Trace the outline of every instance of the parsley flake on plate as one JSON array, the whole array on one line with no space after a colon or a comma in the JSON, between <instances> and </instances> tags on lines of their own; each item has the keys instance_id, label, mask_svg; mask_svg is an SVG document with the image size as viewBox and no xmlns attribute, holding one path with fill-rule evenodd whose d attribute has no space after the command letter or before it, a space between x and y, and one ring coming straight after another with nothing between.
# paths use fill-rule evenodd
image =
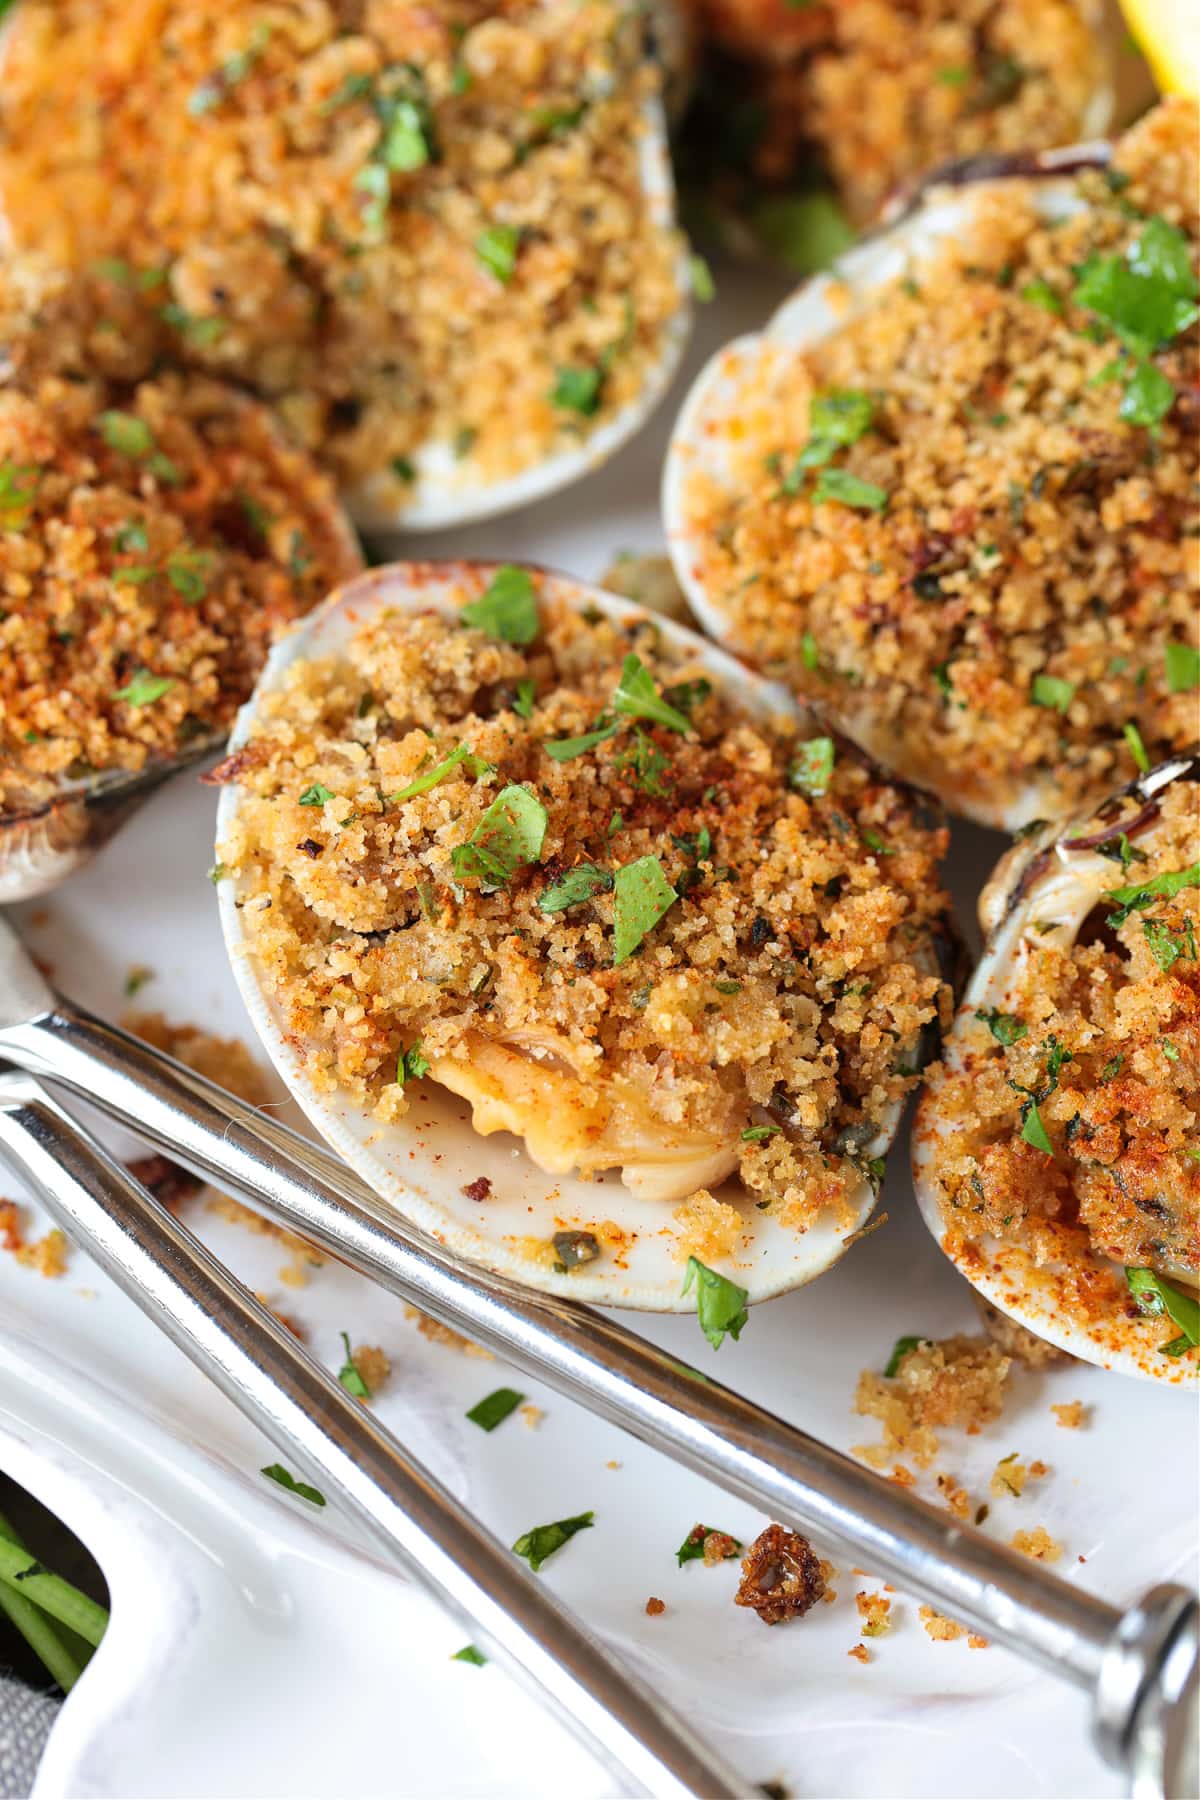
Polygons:
<instances>
[{"instance_id":1,"label":"parsley flake on plate","mask_svg":"<svg viewBox=\"0 0 1200 1800\"><path fill-rule=\"evenodd\" d=\"M686 1295L695 1287L698 1320L704 1334L714 1349L719 1349L726 1335L731 1335L736 1341L748 1320L747 1302L748 1291L702 1263L694 1256L689 1256L681 1294Z\"/></svg>"},{"instance_id":2,"label":"parsley flake on plate","mask_svg":"<svg viewBox=\"0 0 1200 1800\"><path fill-rule=\"evenodd\" d=\"M621 867L615 874L613 966L618 966L636 951L646 936L678 899L677 892L667 879L658 857L647 855Z\"/></svg>"},{"instance_id":3,"label":"parsley flake on plate","mask_svg":"<svg viewBox=\"0 0 1200 1800\"><path fill-rule=\"evenodd\" d=\"M592 1527L594 1523L594 1512L590 1510L573 1517L532 1528L517 1539L512 1548L516 1554L527 1559L533 1572L538 1572L546 1561L579 1532Z\"/></svg>"},{"instance_id":4,"label":"parsley flake on plate","mask_svg":"<svg viewBox=\"0 0 1200 1800\"><path fill-rule=\"evenodd\" d=\"M540 858L548 822L546 809L533 793L524 786L511 784L504 788L484 813L467 842L454 848L451 853L452 870L457 879L478 879L493 886L505 885L520 868L537 862Z\"/></svg>"},{"instance_id":5,"label":"parsley flake on plate","mask_svg":"<svg viewBox=\"0 0 1200 1800\"><path fill-rule=\"evenodd\" d=\"M343 1388L354 1397L365 1401L370 1398L370 1388L354 1362L348 1333L342 1331L341 1336L344 1348L344 1362L338 1374L338 1379Z\"/></svg>"},{"instance_id":6,"label":"parsley flake on plate","mask_svg":"<svg viewBox=\"0 0 1200 1800\"><path fill-rule=\"evenodd\" d=\"M288 1491L316 1506L323 1507L327 1504L325 1498L316 1488L293 1477L288 1470L278 1463L261 1468L261 1473Z\"/></svg>"},{"instance_id":7,"label":"parsley flake on plate","mask_svg":"<svg viewBox=\"0 0 1200 1800\"><path fill-rule=\"evenodd\" d=\"M451 1656L450 1660L464 1663L476 1667L486 1666L488 1659L474 1644L467 1644Z\"/></svg>"},{"instance_id":8,"label":"parsley flake on plate","mask_svg":"<svg viewBox=\"0 0 1200 1800\"><path fill-rule=\"evenodd\" d=\"M493 638L519 646L527 646L537 638L540 628L536 595L533 582L528 572L514 565L505 565L498 569L481 598L462 607L459 616L462 622L482 630Z\"/></svg>"},{"instance_id":9,"label":"parsley flake on plate","mask_svg":"<svg viewBox=\"0 0 1200 1800\"><path fill-rule=\"evenodd\" d=\"M525 1401L525 1394L503 1386L489 1394L466 1413L466 1418L488 1433L492 1432L514 1412Z\"/></svg>"}]
</instances>

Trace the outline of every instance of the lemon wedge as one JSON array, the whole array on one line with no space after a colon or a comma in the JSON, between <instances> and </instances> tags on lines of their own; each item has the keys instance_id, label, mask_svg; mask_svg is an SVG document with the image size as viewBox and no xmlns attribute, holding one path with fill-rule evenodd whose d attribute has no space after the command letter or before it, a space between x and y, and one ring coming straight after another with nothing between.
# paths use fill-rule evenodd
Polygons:
<instances>
[{"instance_id":1,"label":"lemon wedge","mask_svg":"<svg viewBox=\"0 0 1200 1800\"><path fill-rule=\"evenodd\" d=\"M1121 0L1122 9L1131 33L1150 66L1156 81L1164 93L1200 97L1200 0Z\"/></svg>"}]
</instances>

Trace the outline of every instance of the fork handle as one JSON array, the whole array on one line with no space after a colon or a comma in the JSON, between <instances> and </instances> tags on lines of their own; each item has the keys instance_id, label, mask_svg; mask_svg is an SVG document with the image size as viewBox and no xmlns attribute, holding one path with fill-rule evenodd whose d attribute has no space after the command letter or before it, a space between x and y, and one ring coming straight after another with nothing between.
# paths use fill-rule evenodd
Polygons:
<instances>
[{"instance_id":1,"label":"fork handle","mask_svg":"<svg viewBox=\"0 0 1200 1800\"><path fill-rule=\"evenodd\" d=\"M633 1678L511 1553L481 1527L446 1489L406 1451L182 1225L75 1123L32 1077L8 1075L0 1083L0 1157L29 1184L61 1226L255 1425L338 1500L385 1552L409 1571L584 1742L595 1755L637 1792L677 1800L686 1795L730 1799L748 1790L727 1765L699 1742L695 1732Z\"/></svg>"},{"instance_id":2,"label":"fork handle","mask_svg":"<svg viewBox=\"0 0 1200 1800\"><path fill-rule=\"evenodd\" d=\"M775 1518L816 1535L861 1565L1091 1693L1096 1738L1107 1761L1138 1772L1139 1800L1194 1791L1187 1763L1191 1734L1177 1720L1195 1698L1200 1652L1200 1609L1189 1589L1160 1584L1125 1613L948 1515L670 1356L608 1316L464 1264L380 1202L370 1189L329 1153L116 1027L60 1001L54 1012L0 1032L0 1053L69 1087L180 1162L364 1272L385 1287Z\"/></svg>"}]
</instances>

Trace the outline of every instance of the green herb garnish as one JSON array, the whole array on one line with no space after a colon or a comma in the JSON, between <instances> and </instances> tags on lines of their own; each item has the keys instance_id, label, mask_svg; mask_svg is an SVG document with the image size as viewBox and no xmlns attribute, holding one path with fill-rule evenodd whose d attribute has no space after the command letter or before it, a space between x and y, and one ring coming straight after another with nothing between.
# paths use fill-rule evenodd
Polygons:
<instances>
[{"instance_id":1,"label":"green herb garnish","mask_svg":"<svg viewBox=\"0 0 1200 1800\"><path fill-rule=\"evenodd\" d=\"M1148 773L1152 765L1138 727L1131 721L1123 726L1123 736L1136 766L1141 773Z\"/></svg>"},{"instance_id":2,"label":"green herb garnish","mask_svg":"<svg viewBox=\"0 0 1200 1800\"><path fill-rule=\"evenodd\" d=\"M694 1256L689 1256L681 1294L686 1295L695 1286L698 1319L702 1330L714 1349L719 1349L727 1334L737 1340L748 1319L746 1304L748 1292L717 1272L707 1267Z\"/></svg>"},{"instance_id":3,"label":"green herb garnish","mask_svg":"<svg viewBox=\"0 0 1200 1800\"><path fill-rule=\"evenodd\" d=\"M539 909L547 914L558 912L591 899L598 893L611 891L614 885L614 876L607 870L592 864L581 864L570 870L559 881L544 889L538 900Z\"/></svg>"},{"instance_id":4,"label":"green herb garnish","mask_svg":"<svg viewBox=\"0 0 1200 1800\"><path fill-rule=\"evenodd\" d=\"M1020 291L1021 298L1028 302L1056 315L1061 315L1066 307L1063 297L1044 280L1038 279L1023 286Z\"/></svg>"},{"instance_id":5,"label":"green herb garnish","mask_svg":"<svg viewBox=\"0 0 1200 1800\"><path fill-rule=\"evenodd\" d=\"M703 256L693 253L688 258L689 277L691 290L696 300L703 304L711 302L716 297L716 288L709 265Z\"/></svg>"},{"instance_id":6,"label":"green herb garnish","mask_svg":"<svg viewBox=\"0 0 1200 1800\"><path fill-rule=\"evenodd\" d=\"M112 697L135 707L149 705L161 698L174 684L173 679L154 675L144 668L138 669L125 687L115 691Z\"/></svg>"},{"instance_id":7,"label":"green herb garnish","mask_svg":"<svg viewBox=\"0 0 1200 1800\"><path fill-rule=\"evenodd\" d=\"M554 761L563 762L572 760L615 736L620 728L617 723L598 726L592 731L573 738L549 741L542 744L545 751Z\"/></svg>"},{"instance_id":8,"label":"green herb garnish","mask_svg":"<svg viewBox=\"0 0 1200 1800\"><path fill-rule=\"evenodd\" d=\"M814 797L820 797L827 792L832 776L835 758L835 748L832 738L819 737L799 744L788 770L788 787L808 793Z\"/></svg>"},{"instance_id":9,"label":"green herb garnish","mask_svg":"<svg viewBox=\"0 0 1200 1800\"><path fill-rule=\"evenodd\" d=\"M1169 972L1177 961L1185 957L1196 961L1196 950L1193 925L1190 918L1178 932L1174 932L1162 921L1149 919L1142 922L1142 931L1158 966L1165 972Z\"/></svg>"},{"instance_id":10,"label":"green herb garnish","mask_svg":"<svg viewBox=\"0 0 1200 1800\"><path fill-rule=\"evenodd\" d=\"M493 225L484 229L476 239L475 248L477 259L499 282L506 285L510 282L515 271L521 236L520 227L504 225Z\"/></svg>"},{"instance_id":11,"label":"green herb garnish","mask_svg":"<svg viewBox=\"0 0 1200 1800\"><path fill-rule=\"evenodd\" d=\"M468 1644L453 1654L450 1659L477 1667L485 1667L488 1660L478 1648L472 1644Z\"/></svg>"},{"instance_id":12,"label":"green herb garnish","mask_svg":"<svg viewBox=\"0 0 1200 1800\"><path fill-rule=\"evenodd\" d=\"M781 1133L783 1127L769 1123L768 1125L757 1125L743 1129L740 1135L742 1140L748 1142L761 1142Z\"/></svg>"},{"instance_id":13,"label":"green herb garnish","mask_svg":"<svg viewBox=\"0 0 1200 1800\"><path fill-rule=\"evenodd\" d=\"M452 868L456 879L477 879L494 886L504 885L520 868L539 861L548 822L547 810L527 787L510 784L504 788L484 813L467 842L454 848L451 853Z\"/></svg>"},{"instance_id":14,"label":"green herb garnish","mask_svg":"<svg viewBox=\"0 0 1200 1800\"><path fill-rule=\"evenodd\" d=\"M492 1392L466 1413L466 1418L489 1433L510 1416L525 1400L525 1395L511 1388L503 1387Z\"/></svg>"},{"instance_id":15,"label":"green herb garnish","mask_svg":"<svg viewBox=\"0 0 1200 1800\"><path fill-rule=\"evenodd\" d=\"M625 657L620 678L612 702L614 711L627 716L655 722L681 734L690 731L690 721L684 713L669 704L659 693L652 678L637 656L631 653Z\"/></svg>"},{"instance_id":16,"label":"green herb garnish","mask_svg":"<svg viewBox=\"0 0 1200 1800\"><path fill-rule=\"evenodd\" d=\"M1167 1316L1179 1327L1180 1337L1161 1347L1161 1353L1175 1357L1200 1344L1200 1304L1149 1268L1127 1267L1125 1271L1127 1284L1140 1312L1148 1316Z\"/></svg>"},{"instance_id":17,"label":"green herb garnish","mask_svg":"<svg viewBox=\"0 0 1200 1800\"><path fill-rule=\"evenodd\" d=\"M1143 883L1108 891L1103 898L1116 903L1118 910L1107 916L1107 924L1115 930L1122 926L1133 911L1148 908L1157 898L1170 899L1188 887L1200 886L1200 861L1184 869L1166 872Z\"/></svg>"},{"instance_id":18,"label":"green herb garnish","mask_svg":"<svg viewBox=\"0 0 1200 1800\"><path fill-rule=\"evenodd\" d=\"M430 1063L423 1053L421 1043L419 1039L408 1049L401 1048L397 1060L396 1083L402 1087L409 1081L422 1079L429 1073Z\"/></svg>"},{"instance_id":19,"label":"green herb garnish","mask_svg":"<svg viewBox=\"0 0 1200 1800\"><path fill-rule=\"evenodd\" d=\"M299 795L298 804L305 807L318 807L335 798L333 791L317 781L308 787Z\"/></svg>"},{"instance_id":20,"label":"green herb garnish","mask_svg":"<svg viewBox=\"0 0 1200 1800\"><path fill-rule=\"evenodd\" d=\"M534 682L524 679L517 682L516 695L513 702L513 711L526 720L531 720L534 708L536 692Z\"/></svg>"},{"instance_id":21,"label":"green herb garnish","mask_svg":"<svg viewBox=\"0 0 1200 1800\"><path fill-rule=\"evenodd\" d=\"M839 503L858 510L881 511L886 508L888 496L885 490L873 483L864 480L842 468L826 468L821 471L812 496L815 505L831 502Z\"/></svg>"},{"instance_id":22,"label":"green herb garnish","mask_svg":"<svg viewBox=\"0 0 1200 1800\"><path fill-rule=\"evenodd\" d=\"M27 522L35 497L40 471L36 465L20 465L11 460L0 461L0 528L7 530L21 530Z\"/></svg>"},{"instance_id":23,"label":"green herb garnish","mask_svg":"<svg viewBox=\"0 0 1200 1800\"><path fill-rule=\"evenodd\" d=\"M886 1378L895 1378L905 1357L927 1340L917 1336L902 1336L896 1341L883 1373Z\"/></svg>"},{"instance_id":24,"label":"green herb garnish","mask_svg":"<svg viewBox=\"0 0 1200 1800\"><path fill-rule=\"evenodd\" d=\"M1033 704L1065 714L1075 695L1075 685L1061 678L1043 674L1036 674L1033 679L1031 690L1031 697Z\"/></svg>"},{"instance_id":25,"label":"green herb garnish","mask_svg":"<svg viewBox=\"0 0 1200 1800\"><path fill-rule=\"evenodd\" d=\"M1022 1127L1021 1136L1024 1141L1045 1154L1053 1155L1053 1147L1039 1111L1037 1101L1030 1101Z\"/></svg>"},{"instance_id":26,"label":"green herb garnish","mask_svg":"<svg viewBox=\"0 0 1200 1800\"><path fill-rule=\"evenodd\" d=\"M494 766L476 754L464 743L460 743L453 752L441 762L417 777L409 784L389 797L388 804L395 805L429 791L444 779L458 766L464 765L473 776L479 777L494 772Z\"/></svg>"},{"instance_id":27,"label":"green herb garnish","mask_svg":"<svg viewBox=\"0 0 1200 1800\"><path fill-rule=\"evenodd\" d=\"M528 571L513 565L503 565L496 573L480 599L462 607L459 616L462 622L479 629L496 639L525 647L535 640L540 630L536 592Z\"/></svg>"},{"instance_id":28,"label":"green herb garnish","mask_svg":"<svg viewBox=\"0 0 1200 1800\"><path fill-rule=\"evenodd\" d=\"M1018 1016L992 1009L976 1009L975 1018L986 1024L994 1037L1003 1045L1007 1047L1017 1042L1027 1034L1028 1027Z\"/></svg>"},{"instance_id":29,"label":"green herb garnish","mask_svg":"<svg viewBox=\"0 0 1200 1800\"><path fill-rule=\"evenodd\" d=\"M1165 646L1164 653L1166 683L1169 693L1190 692L1200 687L1200 648L1194 645L1172 643Z\"/></svg>"},{"instance_id":30,"label":"green herb garnish","mask_svg":"<svg viewBox=\"0 0 1200 1800\"><path fill-rule=\"evenodd\" d=\"M370 1389L354 1362L348 1333L344 1331L340 1333L344 1348L344 1362L338 1374L338 1379L343 1388L354 1397L364 1400L370 1399Z\"/></svg>"},{"instance_id":31,"label":"green herb garnish","mask_svg":"<svg viewBox=\"0 0 1200 1800\"><path fill-rule=\"evenodd\" d=\"M658 857L650 854L620 868L615 874L613 965L618 966L637 950L646 936L678 899L676 889L668 882Z\"/></svg>"},{"instance_id":32,"label":"green herb garnish","mask_svg":"<svg viewBox=\"0 0 1200 1800\"><path fill-rule=\"evenodd\" d=\"M324 1507L326 1503L324 1496L315 1488L294 1478L282 1465L275 1463L261 1469L261 1473L282 1487L316 1506Z\"/></svg>"},{"instance_id":33,"label":"green herb garnish","mask_svg":"<svg viewBox=\"0 0 1200 1800\"><path fill-rule=\"evenodd\" d=\"M715 1535L727 1538L731 1547L722 1552L723 1560L732 1560L740 1555L743 1547L741 1543L727 1533L720 1532L715 1528L698 1524L687 1536L676 1552L677 1564L681 1567L692 1560L703 1559L708 1539Z\"/></svg>"},{"instance_id":34,"label":"green herb garnish","mask_svg":"<svg viewBox=\"0 0 1200 1800\"><path fill-rule=\"evenodd\" d=\"M607 369L597 366L563 366L557 370L555 383L550 395L551 404L561 409L576 412L584 416L593 416L598 409Z\"/></svg>"},{"instance_id":35,"label":"green herb garnish","mask_svg":"<svg viewBox=\"0 0 1200 1800\"><path fill-rule=\"evenodd\" d=\"M111 410L100 414L99 425L101 434L109 447L126 456L139 459L149 456L155 449L154 435L145 421L135 415L120 411Z\"/></svg>"},{"instance_id":36,"label":"green herb garnish","mask_svg":"<svg viewBox=\"0 0 1200 1800\"><path fill-rule=\"evenodd\" d=\"M536 1527L523 1534L511 1547L517 1555L527 1558L533 1571L538 1572L545 1562L579 1532L592 1527L594 1523L594 1511L588 1511L576 1516Z\"/></svg>"}]
</instances>

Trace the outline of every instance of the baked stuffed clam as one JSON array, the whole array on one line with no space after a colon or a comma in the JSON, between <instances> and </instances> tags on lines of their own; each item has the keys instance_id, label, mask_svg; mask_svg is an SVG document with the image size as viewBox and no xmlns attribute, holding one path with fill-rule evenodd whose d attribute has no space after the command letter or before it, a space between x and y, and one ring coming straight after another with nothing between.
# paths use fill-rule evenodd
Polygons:
<instances>
[{"instance_id":1,"label":"baked stuffed clam","mask_svg":"<svg viewBox=\"0 0 1200 1800\"><path fill-rule=\"evenodd\" d=\"M131 289L163 332L170 358L243 383L274 404L297 440L327 461L360 524L423 529L522 505L583 474L638 428L665 389L689 326L686 256L675 222L657 73L643 15L615 0L526 0L498 11L441 0L307 6L264 0L171 0L149 11L115 0L18 0L0 54L0 211L10 246L77 272L101 268L114 290Z\"/></svg>"},{"instance_id":2,"label":"baked stuffed clam","mask_svg":"<svg viewBox=\"0 0 1200 1800\"><path fill-rule=\"evenodd\" d=\"M852 251L831 275L804 286L761 335L734 341L704 370L677 421L665 475L664 502L670 549L694 610L706 628L769 676L785 680L887 768L934 791L952 811L1007 829L1071 811L1134 772L1135 742L1156 762L1194 738L1196 698L1171 673L1198 631L1194 498L1197 466L1194 375L1197 309L1197 106L1182 100L1164 104L1119 143L1022 160L1018 174L932 195L910 218Z\"/></svg>"},{"instance_id":3,"label":"baked stuffed clam","mask_svg":"<svg viewBox=\"0 0 1200 1800\"><path fill-rule=\"evenodd\" d=\"M79 293L42 269L10 262L0 273L0 334L6 348L0 394L0 902L29 897L62 880L163 778L219 748L267 653L273 634L362 567L360 552L328 478L286 438L267 410L230 385L193 372L136 379L138 318L115 316L100 335Z\"/></svg>"},{"instance_id":4,"label":"baked stuffed clam","mask_svg":"<svg viewBox=\"0 0 1200 1800\"><path fill-rule=\"evenodd\" d=\"M1040 830L1015 846L998 868L979 909L988 941L919 1108L914 1139L916 1188L925 1219L948 1255L990 1302L1052 1343L1092 1362L1169 1382L1195 1381L1200 1352L1200 754L1167 761L1121 790L1093 814Z\"/></svg>"},{"instance_id":5,"label":"baked stuffed clam","mask_svg":"<svg viewBox=\"0 0 1200 1800\"><path fill-rule=\"evenodd\" d=\"M805 711L682 628L565 577L509 566L417 564L373 571L345 589L279 646L237 727L220 814L218 898L235 970L264 1042L315 1123L383 1196L465 1253L543 1286L633 1305L676 1308L689 1255L761 1298L808 1280L835 1259L868 1218L898 1115L949 993L940 971L948 925L936 868L945 833L926 807L813 725Z\"/></svg>"}]
</instances>

